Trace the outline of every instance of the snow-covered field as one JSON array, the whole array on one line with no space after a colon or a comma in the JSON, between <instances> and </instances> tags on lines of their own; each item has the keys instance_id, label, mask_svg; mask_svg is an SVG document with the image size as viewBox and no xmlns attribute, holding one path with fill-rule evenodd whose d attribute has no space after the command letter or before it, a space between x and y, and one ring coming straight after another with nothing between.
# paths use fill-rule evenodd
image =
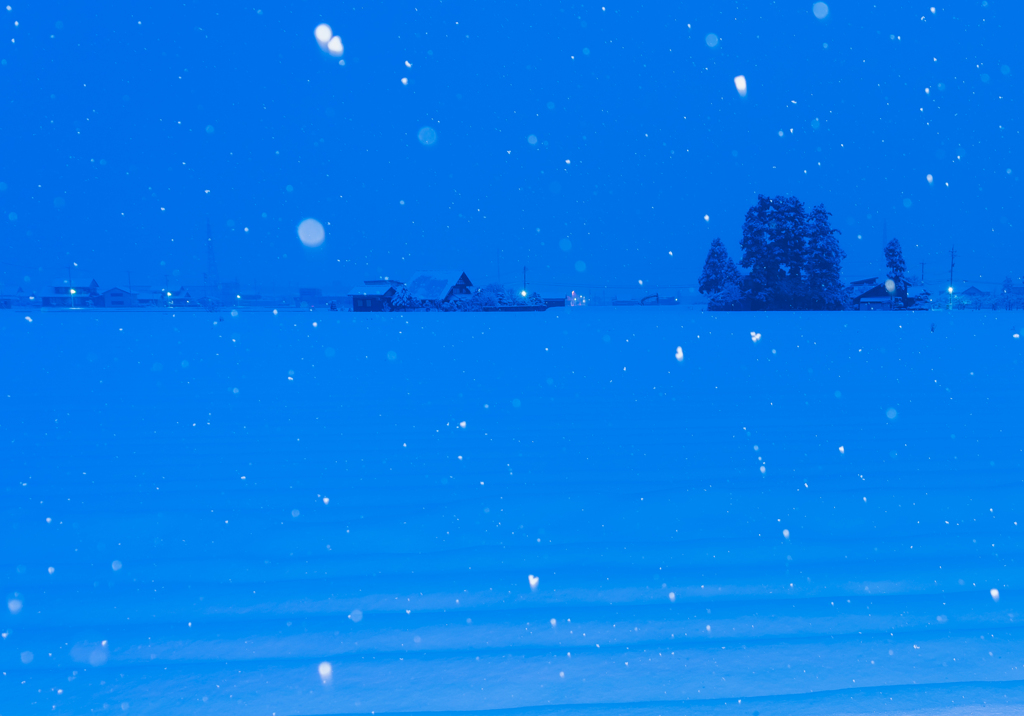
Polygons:
<instances>
[{"instance_id":1,"label":"snow-covered field","mask_svg":"<svg viewBox=\"0 0 1024 716\"><path fill-rule=\"evenodd\" d=\"M38 313L0 312L0 482L2 494L0 713L307 714L518 709L517 714L656 714L1019 713L1024 710L1024 634L1020 627L1023 388L1018 313L706 314L662 308L587 309L528 314L241 313Z\"/></svg>"}]
</instances>

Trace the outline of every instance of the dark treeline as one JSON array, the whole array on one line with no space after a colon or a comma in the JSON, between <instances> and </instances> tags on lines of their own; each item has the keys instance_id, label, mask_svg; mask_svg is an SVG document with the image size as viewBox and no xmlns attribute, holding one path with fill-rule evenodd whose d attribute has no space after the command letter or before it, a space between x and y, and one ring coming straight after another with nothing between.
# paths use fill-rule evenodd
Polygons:
<instances>
[{"instance_id":1,"label":"dark treeline","mask_svg":"<svg viewBox=\"0 0 1024 716\"><path fill-rule=\"evenodd\" d=\"M759 194L757 203L747 211L742 230L740 267L748 271L741 274L720 239L715 238L709 251L699 282L699 291L710 296L709 310L844 310L848 297L840 277L841 265L845 255L836 238L839 231L830 226L830 213L821 204L808 211L797 197L767 197Z\"/></svg>"}]
</instances>

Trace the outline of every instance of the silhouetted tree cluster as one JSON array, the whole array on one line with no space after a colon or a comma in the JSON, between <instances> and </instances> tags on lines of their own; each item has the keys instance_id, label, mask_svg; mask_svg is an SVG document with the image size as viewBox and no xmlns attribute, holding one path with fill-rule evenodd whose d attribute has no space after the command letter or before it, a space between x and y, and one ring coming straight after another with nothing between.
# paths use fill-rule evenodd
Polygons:
<instances>
[{"instance_id":1,"label":"silhouetted tree cluster","mask_svg":"<svg viewBox=\"0 0 1024 716\"><path fill-rule=\"evenodd\" d=\"M839 231L831 227L829 214L822 204L808 212L796 197L767 197L759 194L757 202L746 214L742 230L740 266L749 271L744 275L740 273L719 238L713 241L699 280L699 292L709 295L709 310L841 310L846 307L847 296L840 278L841 264L845 254L835 236Z\"/></svg>"}]
</instances>

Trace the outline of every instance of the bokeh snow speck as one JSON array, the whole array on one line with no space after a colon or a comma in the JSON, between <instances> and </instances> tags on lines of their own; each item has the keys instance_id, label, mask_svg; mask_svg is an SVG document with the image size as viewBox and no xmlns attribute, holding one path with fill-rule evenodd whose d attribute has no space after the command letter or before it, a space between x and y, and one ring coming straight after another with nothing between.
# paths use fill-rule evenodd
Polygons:
<instances>
[{"instance_id":1,"label":"bokeh snow speck","mask_svg":"<svg viewBox=\"0 0 1024 716\"><path fill-rule=\"evenodd\" d=\"M812 6L812 11L815 17L820 20L827 17L829 13L829 8L827 4L819 1L814 3Z\"/></svg>"},{"instance_id":2,"label":"bokeh snow speck","mask_svg":"<svg viewBox=\"0 0 1024 716\"><path fill-rule=\"evenodd\" d=\"M438 136L436 131L431 127L426 126L421 128L417 134L418 141L425 146L433 146L437 141Z\"/></svg>"},{"instance_id":3,"label":"bokeh snow speck","mask_svg":"<svg viewBox=\"0 0 1024 716\"><path fill-rule=\"evenodd\" d=\"M333 35L330 25L321 22L314 30L314 35L317 42L324 51L327 51L327 46Z\"/></svg>"},{"instance_id":4,"label":"bokeh snow speck","mask_svg":"<svg viewBox=\"0 0 1024 716\"><path fill-rule=\"evenodd\" d=\"M719 37L714 33L710 33L705 37L705 41L708 47L715 48L719 43Z\"/></svg>"},{"instance_id":5,"label":"bokeh snow speck","mask_svg":"<svg viewBox=\"0 0 1024 716\"><path fill-rule=\"evenodd\" d=\"M333 674L333 669L331 663L325 661L318 664L318 673L321 679L325 683L331 681Z\"/></svg>"},{"instance_id":6,"label":"bokeh snow speck","mask_svg":"<svg viewBox=\"0 0 1024 716\"><path fill-rule=\"evenodd\" d=\"M340 36L334 35L331 26L325 23L321 23L314 28L314 37L321 50L333 57L339 57L343 54L344 48Z\"/></svg>"},{"instance_id":7,"label":"bokeh snow speck","mask_svg":"<svg viewBox=\"0 0 1024 716\"><path fill-rule=\"evenodd\" d=\"M356 623L360 622L363 618L363 612L358 608L353 610L349 613L348 617L351 621Z\"/></svg>"},{"instance_id":8,"label":"bokeh snow speck","mask_svg":"<svg viewBox=\"0 0 1024 716\"><path fill-rule=\"evenodd\" d=\"M325 237L325 230L322 224L314 218L307 218L299 224L297 231L300 240L303 245L313 248L318 247L323 244Z\"/></svg>"}]
</instances>

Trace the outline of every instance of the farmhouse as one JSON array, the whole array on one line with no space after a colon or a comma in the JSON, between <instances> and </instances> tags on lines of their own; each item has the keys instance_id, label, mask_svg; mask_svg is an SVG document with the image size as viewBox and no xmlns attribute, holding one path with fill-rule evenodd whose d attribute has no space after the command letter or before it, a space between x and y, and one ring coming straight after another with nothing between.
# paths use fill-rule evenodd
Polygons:
<instances>
[{"instance_id":1,"label":"farmhouse","mask_svg":"<svg viewBox=\"0 0 1024 716\"><path fill-rule=\"evenodd\" d=\"M414 273L407 284L411 296L424 303L436 307L449 300L454 296L469 296L473 285L465 273L455 270L440 270L436 271L422 271Z\"/></svg>"},{"instance_id":2,"label":"farmhouse","mask_svg":"<svg viewBox=\"0 0 1024 716\"><path fill-rule=\"evenodd\" d=\"M390 280L369 280L364 282L364 285L353 288L348 294L352 301L354 312L376 312L386 310L385 306L390 307L390 302L401 282Z\"/></svg>"},{"instance_id":3,"label":"farmhouse","mask_svg":"<svg viewBox=\"0 0 1024 716\"><path fill-rule=\"evenodd\" d=\"M889 310L902 307L908 303L908 297L906 288L895 288L890 292L884 283L880 283L865 292L852 298L853 310Z\"/></svg>"}]
</instances>

